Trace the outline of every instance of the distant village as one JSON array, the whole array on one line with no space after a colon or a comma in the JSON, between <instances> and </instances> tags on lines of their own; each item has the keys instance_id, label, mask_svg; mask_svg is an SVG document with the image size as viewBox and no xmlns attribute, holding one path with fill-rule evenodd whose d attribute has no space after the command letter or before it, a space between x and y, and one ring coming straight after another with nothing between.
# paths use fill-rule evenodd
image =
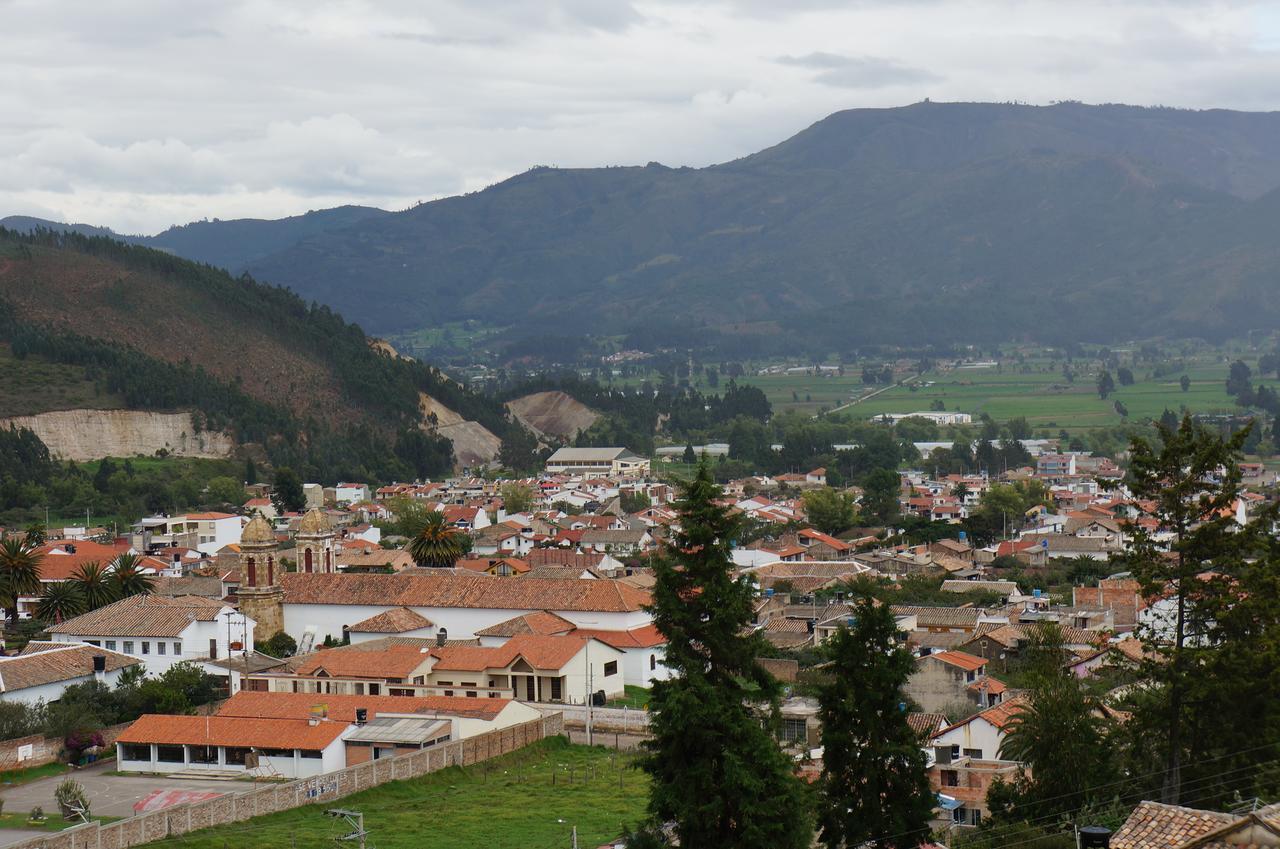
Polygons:
<instances>
[{"instance_id":1,"label":"distant village","mask_svg":"<svg viewBox=\"0 0 1280 849\"><path fill-rule=\"evenodd\" d=\"M49 528L35 546L40 586L16 598L16 619L38 621L49 586L82 579L87 568L127 567L148 576L147 590L53 622L0 661L2 699L29 705L57 703L67 689L95 680L111 687L130 674L160 675L180 664L193 664L216 681L222 696L212 715L147 713L113 730L100 747L115 750L119 772L303 778L527 723L556 712L579 734L602 728L644 735L644 698L628 700L670 674L650 608L654 558L678 526L677 489L650 461L623 448L560 448L547 459L543 474L520 481L462 477L433 482L305 484L302 510L279 510L267 485L252 485L241 511L145 517L117 538L101 527ZM787 687L780 743L809 775L821 770L821 725L807 682L817 675L815 653L851 617L856 587L929 586L929 599L891 604L900 639L916 661L906 692L916 706L909 720L926 755L939 828L971 828L984 822L991 782L1018 774L1023 766L1002 756L1002 741L1022 701L1017 660L1037 631L1055 622L1071 654L1070 671L1082 680L1137 666L1147 652L1134 630L1161 631L1174 615L1169 597L1148 593L1127 573L1105 574L1108 560L1125 550L1134 527L1161 536L1153 505L1132 498L1112 460L1057 451L1055 440L1027 441L1034 464L995 475L935 475L921 468L900 472L896 515L954 525L982 508L991 487L1036 483L1048 497L1004 521L1000 539L976 547L963 531L925 543L893 543L893 527L858 527L826 534L809 519L806 495L829 490L825 469L733 480L723 488L723 503L733 514L775 530L732 546L735 573L753 586L756 600L752 625L776 651L767 666ZM466 544L450 565L423 566L404 537L385 532L408 508L436 513ZM1251 522L1275 476L1260 464L1241 463L1242 495L1225 511L1240 526ZM1092 562L1103 571L1065 587L1047 585L1055 569Z\"/></svg>"}]
</instances>

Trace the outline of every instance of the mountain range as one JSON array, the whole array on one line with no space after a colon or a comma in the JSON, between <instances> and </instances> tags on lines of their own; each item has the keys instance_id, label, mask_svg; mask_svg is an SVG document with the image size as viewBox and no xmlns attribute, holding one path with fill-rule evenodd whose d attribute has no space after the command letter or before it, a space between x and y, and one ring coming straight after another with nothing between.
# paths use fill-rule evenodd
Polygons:
<instances>
[{"instance_id":1,"label":"mountain range","mask_svg":"<svg viewBox=\"0 0 1280 849\"><path fill-rule=\"evenodd\" d=\"M640 341L678 336L741 350L846 350L872 344L1005 341L1113 341L1151 335L1223 337L1280 321L1275 297L1280 242L1280 114L1063 103L1051 106L924 102L905 107L839 111L768 150L707 168L634 167L533 169L477 193L430 202L397 213L347 206L277 221L202 221L135 241L291 288L379 334L405 333L466 318L524 333L632 334ZM0 224L21 229L36 222L5 219Z\"/></svg>"}]
</instances>

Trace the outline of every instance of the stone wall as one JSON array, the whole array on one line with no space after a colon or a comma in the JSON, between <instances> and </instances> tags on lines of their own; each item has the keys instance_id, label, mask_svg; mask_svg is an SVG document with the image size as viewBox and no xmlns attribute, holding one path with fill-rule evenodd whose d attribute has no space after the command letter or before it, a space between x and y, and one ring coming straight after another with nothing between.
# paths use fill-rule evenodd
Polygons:
<instances>
[{"instance_id":1,"label":"stone wall","mask_svg":"<svg viewBox=\"0 0 1280 849\"><path fill-rule=\"evenodd\" d=\"M38 735L27 737L0 741L0 771L30 768L52 763L58 760L64 748L62 738L48 738ZM132 723L125 723L105 728L100 731L104 740L104 745L108 747L113 745L119 733ZM19 760L19 755L23 746L31 746L31 753L28 759Z\"/></svg>"},{"instance_id":2,"label":"stone wall","mask_svg":"<svg viewBox=\"0 0 1280 849\"><path fill-rule=\"evenodd\" d=\"M399 757L370 761L330 773L284 783L274 783L245 792L151 812L104 825L94 822L10 845L9 849L122 849L195 831L316 803L331 802L390 781L414 778L456 765L467 766L520 749L546 737L565 733L562 715L553 714L529 722L463 740L446 743Z\"/></svg>"}]
</instances>

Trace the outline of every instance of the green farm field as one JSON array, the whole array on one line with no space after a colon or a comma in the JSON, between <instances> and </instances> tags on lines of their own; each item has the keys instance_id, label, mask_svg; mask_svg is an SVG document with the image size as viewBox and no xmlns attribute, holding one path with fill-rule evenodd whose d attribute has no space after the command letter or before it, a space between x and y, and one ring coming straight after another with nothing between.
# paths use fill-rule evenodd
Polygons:
<instances>
[{"instance_id":1,"label":"green farm field","mask_svg":"<svg viewBox=\"0 0 1280 849\"><path fill-rule=\"evenodd\" d=\"M418 779L388 783L330 804L305 807L146 844L146 849L177 847L184 849L225 849L230 846L260 849L308 849L333 846L346 829L342 822L324 815L324 809L338 807L362 812L370 846L380 849L454 849L458 847L485 847L489 849L557 849L571 845L571 829L576 825L579 846L595 847L620 835L625 827L637 825L645 815L649 782L625 753L617 754L603 748L570 745L562 738L552 738L502 758L464 768L453 767Z\"/></svg>"},{"instance_id":2,"label":"green farm field","mask_svg":"<svg viewBox=\"0 0 1280 849\"><path fill-rule=\"evenodd\" d=\"M906 385L898 385L844 408L844 414L861 417L929 410L940 400L947 410L965 412L977 417L985 413L999 422L1024 415L1033 428L1070 431L1123 424L1124 419L1114 408L1117 399L1127 408L1130 421L1159 417L1166 408L1178 413L1183 408L1202 413L1239 411L1224 389L1229 363L1218 359L1189 363L1186 372L1192 383L1184 394L1179 384L1180 373L1155 379L1134 366L1135 384L1117 387L1106 401L1099 398L1095 386L1097 370L1077 373L1073 384L1068 384L1059 369L1051 368L1048 363L1027 363L1028 372L1013 364L998 372L995 368L928 372ZM761 388L778 411L792 409L816 413L822 408L834 409L878 387L864 387L859 374L831 377L808 375L752 375L741 380ZM1280 388L1280 380L1255 378L1254 382Z\"/></svg>"}]
</instances>

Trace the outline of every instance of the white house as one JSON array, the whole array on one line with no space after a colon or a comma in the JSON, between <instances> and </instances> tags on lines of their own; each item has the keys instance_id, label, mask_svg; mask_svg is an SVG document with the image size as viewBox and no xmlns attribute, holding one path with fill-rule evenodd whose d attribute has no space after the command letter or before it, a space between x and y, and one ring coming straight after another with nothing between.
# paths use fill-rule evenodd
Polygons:
<instances>
[{"instance_id":1,"label":"white house","mask_svg":"<svg viewBox=\"0 0 1280 849\"><path fill-rule=\"evenodd\" d=\"M583 448L569 447L561 447L547 459L545 466L546 471L551 474L595 474L638 477L648 475L650 470L650 461L622 447Z\"/></svg>"},{"instance_id":2,"label":"white house","mask_svg":"<svg viewBox=\"0 0 1280 849\"><path fill-rule=\"evenodd\" d=\"M346 505L358 502L370 500L371 496L370 490L367 484L340 482L334 486L334 501L339 505Z\"/></svg>"},{"instance_id":3,"label":"white house","mask_svg":"<svg viewBox=\"0 0 1280 849\"><path fill-rule=\"evenodd\" d=\"M13 701L33 705L38 702L49 703L59 700L67 687L96 679L111 687L115 685L123 671L140 663L137 659L87 644L33 641L27 644L17 656L0 657L0 701Z\"/></svg>"},{"instance_id":4,"label":"white house","mask_svg":"<svg viewBox=\"0 0 1280 849\"><path fill-rule=\"evenodd\" d=\"M580 626L620 632L650 624L653 617L643 609L650 601L650 593L619 581L563 579L496 579L491 576L402 574L318 574L288 573L278 576L284 591L283 613L284 631L300 639L310 631L317 643L326 637L341 638L344 629L395 607L405 607L432 623L427 631L434 637L442 631L450 639L470 639L479 631L523 613L548 610Z\"/></svg>"},{"instance_id":5,"label":"white house","mask_svg":"<svg viewBox=\"0 0 1280 849\"><path fill-rule=\"evenodd\" d=\"M340 722L324 722L305 719L256 719L247 722L243 717L166 715L147 714L138 719L117 737L117 768L123 772L152 773L242 773L246 775L298 778L339 770L346 766L346 753L342 735L356 726Z\"/></svg>"},{"instance_id":6,"label":"white house","mask_svg":"<svg viewBox=\"0 0 1280 849\"><path fill-rule=\"evenodd\" d=\"M481 646L490 647L501 646L522 635L558 636L573 635L589 636L605 644L621 653L623 681L625 685L648 687L654 680L665 680L671 677L671 670L664 664L666 639L652 624L624 631L611 631L587 627L581 627L549 611L540 611L522 615L477 632Z\"/></svg>"},{"instance_id":7,"label":"white house","mask_svg":"<svg viewBox=\"0 0 1280 849\"><path fill-rule=\"evenodd\" d=\"M178 662L218 659L252 653L255 621L220 600L194 596L165 597L154 595L135 595L50 627L49 632L53 640L60 643L85 643L140 660L149 675L159 675Z\"/></svg>"},{"instance_id":8,"label":"white house","mask_svg":"<svg viewBox=\"0 0 1280 849\"><path fill-rule=\"evenodd\" d=\"M133 525L133 546L140 552L162 547L178 547L193 548L211 556L227 545L239 543L243 520L242 516L217 512L193 513L172 517L157 516L143 519Z\"/></svg>"},{"instance_id":9,"label":"white house","mask_svg":"<svg viewBox=\"0 0 1280 849\"><path fill-rule=\"evenodd\" d=\"M936 751L941 747L949 747L951 759L969 757L980 760L998 759L1000 745L1003 741L1011 720L1027 703L1025 697L1018 696L1000 703L939 731L932 739L932 745Z\"/></svg>"}]
</instances>

